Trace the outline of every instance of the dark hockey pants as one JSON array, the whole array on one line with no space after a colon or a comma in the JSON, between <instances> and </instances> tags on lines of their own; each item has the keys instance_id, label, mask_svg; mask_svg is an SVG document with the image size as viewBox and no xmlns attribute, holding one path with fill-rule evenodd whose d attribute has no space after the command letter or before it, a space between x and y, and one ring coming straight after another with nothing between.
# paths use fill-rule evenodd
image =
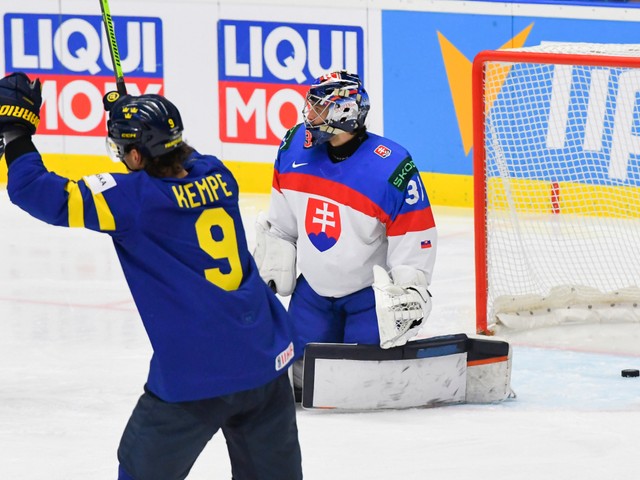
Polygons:
<instances>
[{"instance_id":1,"label":"dark hockey pants","mask_svg":"<svg viewBox=\"0 0 640 480\"><path fill-rule=\"evenodd\" d=\"M295 407L290 382L286 374L264 386L251 390L205 400L177 403L168 403L147 391L141 396L124 431L118 451L120 466L120 480L181 480L186 478L195 461L213 435L221 428L226 439L234 480L302 480L301 457L295 415Z\"/></svg>"}]
</instances>

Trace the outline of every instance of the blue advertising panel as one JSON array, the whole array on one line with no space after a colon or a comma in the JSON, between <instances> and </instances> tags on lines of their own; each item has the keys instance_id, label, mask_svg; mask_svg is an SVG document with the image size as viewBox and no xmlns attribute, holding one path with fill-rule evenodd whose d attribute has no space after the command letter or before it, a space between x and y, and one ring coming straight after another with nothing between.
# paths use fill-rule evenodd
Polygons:
<instances>
[{"instance_id":1,"label":"blue advertising panel","mask_svg":"<svg viewBox=\"0 0 640 480\"><path fill-rule=\"evenodd\" d=\"M344 69L364 74L364 36L362 27L331 24L288 23L253 20L237 20L223 19L218 22L219 113L220 139L226 143L233 143L277 146L288 129L299 122L305 94L313 80L329 71Z\"/></svg>"},{"instance_id":2,"label":"blue advertising panel","mask_svg":"<svg viewBox=\"0 0 640 480\"><path fill-rule=\"evenodd\" d=\"M4 52L7 71L22 71L28 74L84 75L88 76L105 75L113 75L113 71L108 43L104 35L101 16L59 15L20 13L12 13L4 16ZM133 77L163 78L162 48L162 24L160 18L120 17L112 17L124 73Z\"/></svg>"},{"instance_id":3,"label":"blue advertising panel","mask_svg":"<svg viewBox=\"0 0 640 480\"><path fill-rule=\"evenodd\" d=\"M544 65L520 62L511 68L495 99L489 107L486 123L488 176L501 176L501 170L508 169L511 177L519 179L575 183L593 186L640 186L640 151L638 95L640 91L640 76L636 69L615 67L571 65ZM535 88L535 95L521 95L526 88ZM488 75L488 83L495 85L494 76Z\"/></svg>"},{"instance_id":4,"label":"blue advertising panel","mask_svg":"<svg viewBox=\"0 0 640 480\"><path fill-rule=\"evenodd\" d=\"M98 15L60 15L25 13L10 13L3 16L5 72L23 72L42 81L43 104L38 135L92 136L101 137L106 134L104 110L102 100L105 93L116 89L109 46L102 23L102 17ZM162 22L160 18L146 17L113 17L122 66L129 94L162 93L164 85Z\"/></svg>"},{"instance_id":5,"label":"blue advertising panel","mask_svg":"<svg viewBox=\"0 0 640 480\"><path fill-rule=\"evenodd\" d=\"M482 50L538 45L543 41L609 43L638 43L637 22L588 20L468 14L395 11L383 11L382 16L384 72L384 134L410 149L417 167L424 172L471 175L473 149L471 103L471 74L473 57Z\"/></svg>"}]
</instances>

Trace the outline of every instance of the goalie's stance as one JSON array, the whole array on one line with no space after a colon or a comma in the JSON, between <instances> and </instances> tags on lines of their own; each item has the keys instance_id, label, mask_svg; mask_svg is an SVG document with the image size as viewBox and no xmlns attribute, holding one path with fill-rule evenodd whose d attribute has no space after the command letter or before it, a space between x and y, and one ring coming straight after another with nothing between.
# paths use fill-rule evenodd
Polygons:
<instances>
[{"instance_id":1,"label":"goalie's stance","mask_svg":"<svg viewBox=\"0 0 640 480\"><path fill-rule=\"evenodd\" d=\"M7 144L8 192L13 202L37 218L54 225L86 228L110 235L135 302L153 348L147 384L123 434L118 452L120 480L180 480L186 478L195 460L213 435L221 429L226 438L233 478L240 480L302 480L302 472L293 398L286 368L299 351L286 310L260 277L248 249L239 210L237 181L219 159L198 153L182 139L183 126L179 110L161 95L121 96L114 92L105 95L105 108L109 111L108 142L115 159L123 162L132 173L90 175L76 182L47 171L31 139L38 125L41 100L40 83L19 72L0 79L0 134Z\"/></svg>"},{"instance_id":2,"label":"goalie's stance","mask_svg":"<svg viewBox=\"0 0 640 480\"><path fill-rule=\"evenodd\" d=\"M368 96L358 75L341 71L321 76L310 88L303 111L304 122L289 130L282 141L275 163L269 216L258 218L255 256L262 276L282 296L292 295L289 310L304 342L378 344L384 348L404 345L417 332L431 311L431 299L428 290L436 255L437 233L427 194L419 173L408 151L397 143L367 131L365 121L370 108Z\"/></svg>"}]
</instances>

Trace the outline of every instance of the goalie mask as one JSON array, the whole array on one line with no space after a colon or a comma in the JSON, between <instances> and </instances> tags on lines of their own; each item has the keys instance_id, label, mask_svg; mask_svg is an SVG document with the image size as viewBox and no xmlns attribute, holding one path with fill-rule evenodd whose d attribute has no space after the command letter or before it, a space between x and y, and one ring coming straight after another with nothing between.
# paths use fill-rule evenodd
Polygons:
<instances>
[{"instance_id":1,"label":"goalie mask","mask_svg":"<svg viewBox=\"0 0 640 480\"><path fill-rule=\"evenodd\" d=\"M364 128L365 120L370 107L369 98L358 75L349 73L345 71L339 71L322 76L311 86L306 97L305 106L302 112L306 129L306 138L305 147L308 148L319 145L328 141L335 135L346 132L353 133Z\"/></svg>"},{"instance_id":2,"label":"goalie mask","mask_svg":"<svg viewBox=\"0 0 640 480\"><path fill-rule=\"evenodd\" d=\"M133 96L127 95L120 98L109 108L107 147L110 156L115 160L123 161L125 155L133 148L137 148L144 157L151 159L172 151L179 147L182 143L182 137L183 125L179 111L172 103L162 96L154 94L146 94L139 96Z\"/></svg>"}]
</instances>

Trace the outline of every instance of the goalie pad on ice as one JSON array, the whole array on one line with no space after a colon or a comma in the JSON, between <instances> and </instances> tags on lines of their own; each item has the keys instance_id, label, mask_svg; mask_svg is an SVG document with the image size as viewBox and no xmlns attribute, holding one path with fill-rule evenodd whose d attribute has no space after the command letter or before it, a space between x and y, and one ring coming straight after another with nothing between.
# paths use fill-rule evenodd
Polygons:
<instances>
[{"instance_id":1,"label":"goalie pad on ice","mask_svg":"<svg viewBox=\"0 0 640 480\"><path fill-rule=\"evenodd\" d=\"M463 334L456 334L409 342L403 347L384 349L372 345L330 344L313 343L306 346L304 361L302 407L309 408L356 410L393 409L436 406L459 403L485 403L501 401L512 395L510 386L511 366L511 350L508 343L491 339L470 338Z\"/></svg>"},{"instance_id":2,"label":"goalie pad on ice","mask_svg":"<svg viewBox=\"0 0 640 480\"><path fill-rule=\"evenodd\" d=\"M474 336L468 339L467 364L466 403L488 403L501 401L507 398L515 398L515 394L511 388L511 375L512 353L511 347L507 342L496 339L488 339L482 336Z\"/></svg>"},{"instance_id":3,"label":"goalie pad on ice","mask_svg":"<svg viewBox=\"0 0 640 480\"><path fill-rule=\"evenodd\" d=\"M283 296L291 295L294 289L296 282L296 249L295 245L288 241L277 236L270 231L270 225L264 213L260 212L257 217L256 222L256 247L254 253L254 258L258 267L260 275L267 284L279 294Z\"/></svg>"}]
</instances>

